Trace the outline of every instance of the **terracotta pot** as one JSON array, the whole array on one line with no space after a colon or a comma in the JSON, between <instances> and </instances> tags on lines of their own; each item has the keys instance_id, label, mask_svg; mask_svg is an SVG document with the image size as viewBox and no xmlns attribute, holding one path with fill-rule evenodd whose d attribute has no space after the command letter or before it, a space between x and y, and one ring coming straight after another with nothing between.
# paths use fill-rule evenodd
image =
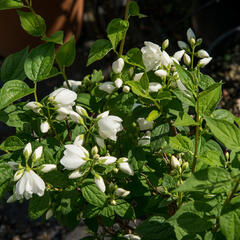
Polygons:
<instances>
[{"instance_id":1,"label":"terracotta pot","mask_svg":"<svg viewBox=\"0 0 240 240\"><path fill-rule=\"evenodd\" d=\"M73 33L76 37L77 40L79 38L81 29L84 3L84 0L33 0L33 7L35 11L45 19L47 28L47 36L49 36L53 33L59 30L64 30L64 42L71 38ZM29 45L33 47L41 43L40 38L31 36L24 31L21 27L19 18L15 10L4 10L0 12L0 55L5 57L10 54L18 51Z\"/></svg>"}]
</instances>

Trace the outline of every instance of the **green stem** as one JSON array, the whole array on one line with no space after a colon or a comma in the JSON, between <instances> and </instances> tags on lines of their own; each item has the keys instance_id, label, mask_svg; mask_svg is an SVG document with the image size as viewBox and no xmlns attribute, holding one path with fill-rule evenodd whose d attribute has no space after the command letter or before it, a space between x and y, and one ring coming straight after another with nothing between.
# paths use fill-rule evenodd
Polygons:
<instances>
[{"instance_id":1,"label":"green stem","mask_svg":"<svg viewBox=\"0 0 240 240\"><path fill-rule=\"evenodd\" d=\"M36 102L38 102L37 91L37 82L34 82L34 97Z\"/></svg>"},{"instance_id":2,"label":"green stem","mask_svg":"<svg viewBox=\"0 0 240 240\"><path fill-rule=\"evenodd\" d=\"M123 50L125 42L126 37L126 33L125 32L123 39L121 41L119 51L119 57L121 57L123 53ZM127 22L129 13L129 8L130 0L127 0L125 9L125 13L124 20L126 20Z\"/></svg>"},{"instance_id":3,"label":"green stem","mask_svg":"<svg viewBox=\"0 0 240 240\"><path fill-rule=\"evenodd\" d=\"M195 47L192 48L191 61L191 70L193 70L194 54L195 52Z\"/></svg>"},{"instance_id":4,"label":"green stem","mask_svg":"<svg viewBox=\"0 0 240 240\"><path fill-rule=\"evenodd\" d=\"M240 178L239 178L236 183L232 191L225 201L224 204L224 205L229 203L232 199L240 184Z\"/></svg>"},{"instance_id":5,"label":"green stem","mask_svg":"<svg viewBox=\"0 0 240 240\"><path fill-rule=\"evenodd\" d=\"M194 158L192 168L192 173L196 172L195 171L196 164L197 162L198 152L199 136L199 132L200 122L199 107L199 94L197 94L196 102L197 106L196 112L197 110L196 122L197 126L196 127L195 139L195 143Z\"/></svg>"},{"instance_id":6,"label":"green stem","mask_svg":"<svg viewBox=\"0 0 240 240\"><path fill-rule=\"evenodd\" d=\"M68 88L69 89L71 90L70 84L69 84L67 76L65 71L65 67L64 66L60 66L62 65L57 61L58 66L60 70L61 75L62 74L64 81L65 81Z\"/></svg>"}]
</instances>

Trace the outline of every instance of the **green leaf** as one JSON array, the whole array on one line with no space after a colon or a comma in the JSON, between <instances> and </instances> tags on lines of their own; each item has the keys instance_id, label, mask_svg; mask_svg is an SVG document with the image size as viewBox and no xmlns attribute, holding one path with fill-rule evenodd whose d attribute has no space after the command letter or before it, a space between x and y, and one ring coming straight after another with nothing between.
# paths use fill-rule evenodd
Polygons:
<instances>
[{"instance_id":1,"label":"green leaf","mask_svg":"<svg viewBox=\"0 0 240 240\"><path fill-rule=\"evenodd\" d=\"M45 191L44 195L42 197L36 196L38 195L33 195L29 202L28 212L29 216L32 220L35 220L42 216L48 209L49 207L49 203L50 199L49 197L49 193Z\"/></svg>"},{"instance_id":2,"label":"green leaf","mask_svg":"<svg viewBox=\"0 0 240 240\"><path fill-rule=\"evenodd\" d=\"M173 227L168 223L165 222L165 218L161 216L153 216L146 220L142 223L137 226L136 233L140 235L142 240L150 240L148 239L155 240L159 240L159 236L161 236L161 240L167 240L174 239L175 236Z\"/></svg>"},{"instance_id":3,"label":"green leaf","mask_svg":"<svg viewBox=\"0 0 240 240\"><path fill-rule=\"evenodd\" d=\"M134 211L132 207L129 203L122 199L117 199L116 201L116 205L114 205L114 209L115 213L119 215L121 217L127 219L135 219L135 215Z\"/></svg>"},{"instance_id":4,"label":"green leaf","mask_svg":"<svg viewBox=\"0 0 240 240\"><path fill-rule=\"evenodd\" d=\"M63 39L64 33L61 29L60 31L58 31L52 34L50 37L45 37L47 36L42 37L42 40L44 40L48 42L51 42L62 45L63 43Z\"/></svg>"},{"instance_id":5,"label":"green leaf","mask_svg":"<svg viewBox=\"0 0 240 240\"><path fill-rule=\"evenodd\" d=\"M138 16L140 18L146 17L147 16L140 13L140 9L136 1L130 1L129 8L129 15L132 16Z\"/></svg>"},{"instance_id":6,"label":"green leaf","mask_svg":"<svg viewBox=\"0 0 240 240\"><path fill-rule=\"evenodd\" d=\"M127 58L125 58L126 62L132 65L139 67L143 69L145 69L145 68L142 58L142 53L140 49L137 48L134 48L130 49L127 53Z\"/></svg>"},{"instance_id":7,"label":"green leaf","mask_svg":"<svg viewBox=\"0 0 240 240\"><path fill-rule=\"evenodd\" d=\"M110 41L105 39L100 39L96 41L95 41L91 47L90 48L90 52L88 57L87 66L88 66L94 62L103 58L106 54L112 50L112 45Z\"/></svg>"},{"instance_id":8,"label":"green leaf","mask_svg":"<svg viewBox=\"0 0 240 240\"><path fill-rule=\"evenodd\" d=\"M235 119L235 117L230 111L223 109L218 109L214 111L211 116L215 119L217 119L221 120L221 119L229 122L233 124Z\"/></svg>"},{"instance_id":9,"label":"green leaf","mask_svg":"<svg viewBox=\"0 0 240 240\"><path fill-rule=\"evenodd\" d=\"M156 110L152 110L149 114L147 118L145 119L150 122L151 121L153 121L157 119L160 115L160 113Z\"/></svg>"},{"instance_id":10,"label":"green leaf","mask_svg":"<svg viewBox=\"0 0 240 240\"><path fill-rule=\"evenodd\" d=\"M180 101L184 104L188 106L192 106L195 107L195 100L193 96L189 95L183 94L185 93L181 91L181 90L177 88L173 90L173 92ZM188 92L186 93L188 94Z\"/></svg>"},{"instance_id":11,"label":"green leaf","mask_svg":"<svg viewBox=\"0 0 240 240\"><path fill-rule=\"evenodd\" d=\"M225 205L224 205L219 221L220 225L220 229L223 234L226 238L228 240L239 240L240 238L240 227L239 229L240 223L240 196L233 198L231 202Z\"/></svg>"},{"instance_id":12,"label":"green leaf","mask_svg":"<svg viewBox=\"0 0 240 240\"><path fill-rule=\"evenodd\" d=\"M193 78L190 72L189 72L183 68L183 67L176 63L174 63L178 73L180 79L184 86L191 91L193 91L194 87Z\"/></svg>"},{"instance_id":13,"label":"green leaf","mask_svg":"<svg viewBox=\"0 0 240 240\"><path fill-rule=\"evenodd\" d=\"M222 84L220 83L215 83L199 94L199 107L200 115L209 115L215 110L217 105L221 98L221 92L222 92L221 88Z\"/></svg>"},{"instance_id":14,"label":"green leaf","mask_svg":"<svg viewBox=\"0 0 240 240\"><path fill-rule=\"evenodd\" d=\"M139 82L135 81L127 81L126 84L130 86L132 91L134 91L132 92L138 96L146 98L152 100L151 96L149 96L149 94L144 90Z\"/></svg>"},{"instance_id":15,"label":"green leaf","mask_svg":"<svg viewBox=\"0 0 240 240\"><path fill-rule=\"evenodd\" d=\"M140 83L142 87L145 91L148 91L149 85L149 79L147 73L145 72L141 78L140 81Z\"/></svg>"},{"instance_id":16,"label":"green leaf","mask_svg":"<svg viewBox=\"0 0 240 240\"><path fill-rule=\"evenodd\" d=\"M102 192L99 189L96 185L94 181L91 179L86 179L85 181L84 179L82 190L81 188L83 196L86 200L86 201L95 206L101 207L105 204L106 200L106 195Z\"/></svg>"},{"instance_id":17,"label":"green leaf","mask_svg":"<svg viewBox=\"0 0 240 240\"><path fill-rule=\"evenodd\" d=\"M17 79L20 80L24 80L26 77L24 70L24 63L26 58L28 54L28 47L26 47L26 48L14 54L12 54L5 58L4 62L2 63L1 72L1 80L4 82L11 80Z\"/></svg>"},{"instance_id":18,"label":"green leaf","mask_svg":"<svg viewBox=\"0 0 240 240\"><path fill-rule=\"evenodd\" d=\"M208 150L210 151L205 151L203 155L199 156L199 158L198 158L201 162L210 166L222 166L222 162L221 164L219 153L213 150Z\"/></svg>"},{"instance_id":19,"label":"green leaf","mask_svg":"<svg viewBox=\"0 0 240 240\"><path fill-rule=\"evenodd\" d=\"M3 162L2 164L0 161L0 199L1 199L3 195L9 188L10 182L11 184L11 180L13 177L13 172L12 170L7 163ZM11 157L11 156L12 155L8 156Z\"/></svg>"},{"instance_id":20,"label":"green leaf","mask_svg":"<svg viewBox=\"0 0 240 240\"><path fill-rule=\"evenodd\" d=\"M25 82L18 80L13 80L6 82L3 86L0 91L0 109L2 109L9 105L15 101L34 92L34 90L28 87L28 86Z\"/></svg>"},{"instance_id":21,"label":"green leaf","mask_svg":"<svg viewBox=\"0 0 240 240\"><path fill-rule=\"evenodd\" d=\"M20 18L22 28L29 34L38 37L43 35L46 31L46 25L44 19L39 15L35 14L31 12L27 12L18 10L17 12Z\"/></svg>"},{"instance_id":22,"label":"green leaf","mask_svg":"<svg viewBox=\"0 0 240 240\"><path fill-rule=\"evenodd\" d=\"M107 33L108 37L111 42L114 49L116 49L117 46L120 41L124 38L129 26L129 22L125 20L123 20L119 18L115 18L108 24L107 29Z\"/></svg>"},{"instance_id":23,"label":"green leaf","mask_svg":"<svg viewBox=\"0 0 240 240\"><path fill-rule=\"evenodd\" d=\"M229 149L233 150L238 151L240 150L240 129L235 125L224 120L221 120L213 119L209 117L205 117L205 119L207 122L207 124L214 136L223 144Z\"/></svg>"},{"instance_id":24,"label":"green leaf","mask_svg":"<svg viewBox=\"0 0 240 240\"><path fill-rule=\"evenodd\" d=\"M159 150L164 142L165 142L165 137L169 134L170 128L169 124L167 123L161 123L152 130L151 139L151 149L154 151Z\"/></svg>"},{"instance_id":25,"label":"green leaf","mask_svg":"<svg viewBox=\"0 0 240 240\"><path fill-rule=\"evenodd\" d=\"M24 64L24 69L26 74L28 78L35 82L40 81L48 77L49 74L52 68L54 61L55 52L54 45L53 43L46 43L40 45L33 49L31 51L26 60Z\"/></svg>"},{"instance_id":26,"label":"green leaf","mask_svg":"<svg viewBox=\"0 0 240 240\"><path fill-rule=\"evenodd\" d=\"M25 144L16 136L12 136L8 137L5 141L1 143L1 149L11 151L16 151L24 148Z\"/></svg>"},{"instance_id":27,"label":"green leaf","mask_svg":"<svg viewBox=\"0 0 240 240\"><path fill-rule=\"evenodd\" d=\"M215 83L215 82L210 76L202 74L200 74L200 79L199 83L200 89L201 87L204 91L206 89Z\"/></svg>"},{"instance_id":28,"label":"green leaf","mask_svg":"<svg viewBox=\"0 0 240 240\"><path fill-rule=\"evenodd\" d=\"M69 41L65 43L61 46L60 47L57 52L56 57L57 62L62 66L64 66L68 67L72 65L75 59L76 55L75 38L73 35L72 37Z\"/></svg>"},{"instance_id":29,"label":"green leaf","mask_svg":"<svg viewBox=\"0 0 240 240\"><path fill-rule=\"evenodd\" d=\"M228 192L231 188L231 177L230 173L226 170L222 168L214 167L208 167L210 168L203 169L197 172L186 180L178 189L175 190L178 192L183 192L200 191L204 191L208 190L213 193L215 193Z\"/></svg>"},{"instance_id":30,"label":"green leaf","mask_svg":"<svg viewBox=\"0 0 240 240\"><path fill-rule=\"evenodd\" d=\"M196 123L191 116L190 117L187 113L183 112L178 112L178 114L177 118L174 123L173 125L178 127L181 126L195 126L196 124Z\"/></svg>"},{"instance_id":31,"label":"green leaf","mask_svg":"<svg viewBox=\"0 0 240 240\"><path fill-rule=\"evenodd\" d=\"M11 9L18 8L22 8L24 5L22 1L20 0L1 0L0 5L0 10Z\"/></svg>"},{"instance_id":32,"label":"green leaf","mask_svg":"<svg viewBox=\"0 0 240 240\"><path fill-rule=\"evenodd\" d=\"M156 98L159 100L172 100L172 96L173 97L170 91L166 89L161 89L163 90L159 91Z\"/></svg>"},{"instance_id":33,"label":"green leaf","mask_svg":"<svg viewBox=\"0 0 240 240\"><path fill-rule=\"evenodd\" d=\"M179 135L173 137L169 137L169 143L171 147L175 150L176 150L180 152L188 152L192 154L193 149L193 145L192 140L185 136L180 135L182 134L177 134Z\"/></svg>"}]
</instances>

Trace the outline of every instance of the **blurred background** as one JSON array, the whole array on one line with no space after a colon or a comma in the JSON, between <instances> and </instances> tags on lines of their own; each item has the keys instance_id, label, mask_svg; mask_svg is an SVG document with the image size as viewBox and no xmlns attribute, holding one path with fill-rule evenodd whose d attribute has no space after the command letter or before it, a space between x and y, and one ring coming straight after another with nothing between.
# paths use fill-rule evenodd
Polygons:
<instances>
[{"instance_id":1,"label":"blurred background","mask_svg":"<svg viewBox=\"0 0 240 240\"><path fill-rule=\"evenodd\" d=\"M131 18L125 46L125 52L132 47L142 47L145 41L150 41L160 45L167 37L170 42L168 53L173 54L177 49L177 40L186 40L186 31L190 27L194 30L197 36L203 38L203 48L208 51L213 58L212 62L203 70L217 81L223 81L223 97L219 107L226 108L239 117L240 109L240 28L238 1L230 0L146 0L137 0L142 13L148 16L144 18ZM67 40L74 32L77 40L77 54L75 63L67 70L69 79L82 80L85 75L89 74L95 69L101 69L106 79L115 56L110 54L102 60L86 67L87 58L90 46L97 39L106 37L106 26L115 17L123 18L124 12L125 0L33 0L33 6L37 13L43 16L46 20L49 33L53 31L63 29ZM87 233L82 225L73 231L59 226L52 218L48 223L41 220L30 222L27 217L27 203L21 204L5 204L3 200L0 204L0 240L44 239L75 240ZM0 11L0 66L7 55L21 49L28 44L33 46L39 43L33 38L24 37L22 42L20 34L24 34L23 30L15 29L19 24L15 11ZM47 81L40 82L39 95L42 97L51 92L56 85L60 87L64 79L60 77ZM7 127L0 122L0 142L9 135L13 134L13 129ZM54 22L57 18L60 22ZM14 32L16 36L11 35Z\"/></svg>"}]
</instances>

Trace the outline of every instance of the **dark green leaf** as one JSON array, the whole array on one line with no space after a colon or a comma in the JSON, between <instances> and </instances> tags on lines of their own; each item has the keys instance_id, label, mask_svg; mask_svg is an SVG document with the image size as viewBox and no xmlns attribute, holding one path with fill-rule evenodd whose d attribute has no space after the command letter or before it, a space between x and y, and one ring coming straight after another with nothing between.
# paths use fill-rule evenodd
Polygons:
<instances>
[{"instance_id":1,"label":"dark green leaf","mask_svg":"<svg viewBox=\"0 0 240 240\"><path fill-rule=\"evenodd\" d=\"M116 49L116 48L118 44L124 37L127 31L129 26L129 22L125 20L123 20L119 18L115 18L109 23L107 29L107 33L108 37L111 42L114 49Z\"/></svg>"},{"instance_id":2,"label":"dark green leaf","mask_svg":"<svg viewBox=\"0 0 240 240\"><path fill-rule=\"evenodd\" d=\"M230 111L223 109L219 109L215 110L212 114L212 117L215 119L219 119L219 120L221 119L229 122L233 124L235 119L235 117Z\"/></svg>"},{"instance_id":3,"label":"dark green leaf","mask_svg":"<svg viewBox=\"0 0 240 240\"><path fill-rule=\"evenodd\" d=\"M116 200L117 204L114 207L114 211L121 217L127 219L135 219L135 215L134 211L132 207L129 203L122 199L118 199Z\"/></svg>"},{"instance_id":4,"label":"dark green leaf","mask_svg":"<svg viewBox=\"0 0 240 240\"><path fill-rule=\"evenodd\" d=\"M178 112L178 114L177 118L174 123L173 125L178 127L181 126L195 126L196 124L196 123L191 116L190 117L187 113L183 112Z\"/></svg>"},{"instance_id":5,"label":"dark green leaf","mask_svg":"<svg viewBox=\"0 0 240 240\"><path fill-rule=\"evenodd\" d=\"M55 52L54 45L53 43L46 43L40 45L33 49L32 49L30 53L26 59L24 66L25 73L29 79L33 80L35 82L40 81L48 77L49 74L52 68L54 61Z\"/></svg>"},{"instance_id":6,"label":"dark green leaf","mask_svg":"<svg viewBox=\"0 0 240 240\"><path fill-rule=\"evenodd\" d=\"M169 143L171 147L175 150L182 152L186 152L193 153L192 150L193 152L193 144L191 140L188 137L184 136L180 135L182 134L178 134L178 135L174 137L170 137L169 139Z\"/></svg>"},{"instance_id":7,"label":"dark green leaf","mask_svg":"<svg viewBox=\"0 0 240 240\"><path fill-rule=\"evenodd\" d=\"M28 87L28 86L25 82L18 80L13 80L6 82L3 86L0 91L0 109L2 109L9 105L15 101L34 92L34 90Z\"/></svg>"},{"instance_id":8,"label":"dark green leaf","mask_svg":"<svg viewBox=\"0 0 240 240\"><path fill-rule=\"evenodd\" d=\"M46 31L46 25L44 19L39 15L35 14L31 12L27 12L18 10L17 12L20 18L21 24L23 29L29 34L35 36L42 36Z\"/></svg>"},{"instance_id":9,"label":"dark green leaf","mask_svg":"<svg viewBox=\"0 0 240 240\"><path fill-rule=\"evenodd\" d=\"M60 31L58 31L52 34L50 37L45 37L47 36L42 37L42 40L44 40L48 42L51 42L62 45L63 43L63 39L64 33L61 29Z\"/></svg>"},{"instance_id":10,"label":"dark green leaf","mask_svg":"<svg viewBox=\"0 0 240 240\"><path fill-rule=\"evenodd\" d=\"M20 0L1 0L0 5L0 10L10 9L19 8L23 7L24 5L22 1Z\"/></svg>"},{"instance_id":11,"label":"dark green leaf","mask_svg":"<svg viewBox=\"0 0 240 240\"><path fill-rule=\"evenodd\" d=\"M132 65L139 67L143 69L145 68L142 58L142 53L140 49L136 48L133 48L127 52L127 55L126 62Z\"/></svg>"},{"instance_id":12,"label":"dark green leaf","mask_svg":"<svg viewBox=\"0 0 240 240\"><path fill-rule=\"evenodd\" d=\"M26 47L26 48L14 54L12 54L5 58L5 59L2 65L1 72L1 80L4 82L11 80L17 79L20 80L24 80L26 77L24 70L24 63L26 58L28 54L28 47Z\"/></svg>"},{"instance_id":13,"label":"dark green leaf","mask_svg":"<svg viewBox=\"0 0 240 240\"><path fill-rule=\"evenodd\" d=\"M24 148L25 144L16 136L11 136L9 137L3 142L2 143L0 146L2 147L0 148L6 150L10 151L14 151L19 150Z\"/></svg>"},{"instance_id":14,"label":"dark green leaf","mask_svg":"<svg viewBox=\"0 0 240 240\"><path fill-rule=\"evenodd\" d=\"M210 76L202 74L200 74L200 79L199 83L200 89L201 87L204 91L206 89L215 83L215 82Z\"/></svg>"},{"instance_id":15,"label":"dark green leaf","mask_svg":"<svg viewBox=\"0 0 240 240\"><path fill-rule=\"evenodd\" d=\"M69 41L65 43L61 46L60 47L57 52L56 57L57 61L61 66L65 66L68 67L72 65L75 59L76 53L75 41L75 37L73 35L72 37Z\"/></svg>"},{"instance_id":16,"label":"dark green leaf","mask_svg":"<svg viewBox=\"0 0 240 240\"><path fill-rule=\"evenodd\" d=\"M112 45L110 41L105 39L100 39L93 43L93 44L90 48L90 52L88 57L87 66L88 66L94 62L103 58L108 52L112 50Z\"/></svg>"}]
</instances>

